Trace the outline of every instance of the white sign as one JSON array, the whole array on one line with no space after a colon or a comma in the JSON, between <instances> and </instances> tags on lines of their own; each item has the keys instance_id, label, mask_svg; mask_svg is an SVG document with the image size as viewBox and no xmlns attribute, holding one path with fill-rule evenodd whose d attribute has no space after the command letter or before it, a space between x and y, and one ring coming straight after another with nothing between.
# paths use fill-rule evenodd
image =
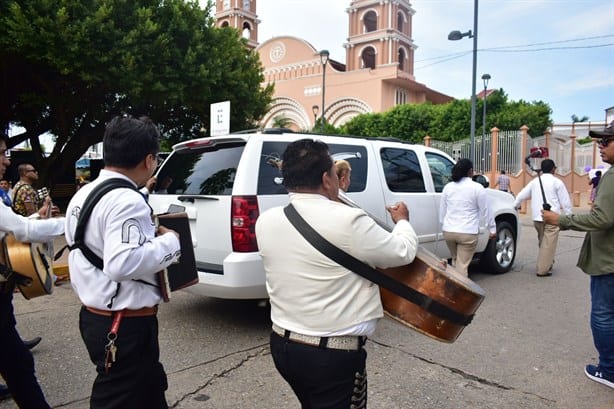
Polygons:
<instances>
[{"instance_id":1,"label":"white sign","mask_svg":"<svg viewBox=\"0 0 614 409\"><path fill-rule=\"evenodd\" d=\"M210 124L211 136L224 135L230 133L230 101L226 101L222 102L216 103L210 105Z\"/></svg>"}]
</instances>

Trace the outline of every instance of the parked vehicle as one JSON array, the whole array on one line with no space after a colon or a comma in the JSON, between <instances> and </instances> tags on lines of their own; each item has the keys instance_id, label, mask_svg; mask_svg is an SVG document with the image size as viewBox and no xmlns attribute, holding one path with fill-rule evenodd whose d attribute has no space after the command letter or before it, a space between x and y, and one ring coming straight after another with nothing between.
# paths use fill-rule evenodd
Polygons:
<instances>
[{"instance_id":1,"label":"parked vehicle","mask_svg":"<svg viewBox=\"0 0 614 409\"><path fill-rule=\"evenodd\" d=\"M206 296L222 298L249 299L266 298L265 277L261 258L258 251L254 229L259 214L272 207L286 204L288 199L280 170L281 157L288 143L303 138L317 138L327 143L333 157L348 159L352 168L351 184L347 192L348 197L375 217L392 226L393 223L384 206L402 200L408 205L411 223L419 236L420 244L443 259L450 257L439 223L439 203L442 189L449 182L454 160L446 154L433 148L406 143L395 139L382 139L332 136L292 133L285 130L269 130L261 132L243 133L191 140L177 144L158 172L158 180L166 182L161 190L150 195L150 203L156 213L164 212L172 205L184 206L190 220L200 283L188 289ZM488 272L503 273L511 269L515 258L519 221L511 195L488 188L489 203L493 210L497 224L497 239L488 241L488 229L481 227L477 258Z\"/></svg>"}]
</instances>

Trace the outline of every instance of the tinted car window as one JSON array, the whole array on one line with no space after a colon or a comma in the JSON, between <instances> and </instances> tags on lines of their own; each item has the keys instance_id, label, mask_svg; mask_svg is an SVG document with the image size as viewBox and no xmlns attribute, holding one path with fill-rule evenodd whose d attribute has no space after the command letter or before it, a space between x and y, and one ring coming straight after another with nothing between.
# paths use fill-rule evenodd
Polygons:
<instances>
[{"instance_id":1,"label":"tinted car window","mask_svg":"<svg viewBox=\"0 0 614 409\"><path fill-rule=\"evenodd\" d=\"M451 176L452 170L454 163L447 158L441 155L430 152L426 152L426 157L430 170L434 186L435 192L442 192L444 187L447 183L451 181Z\"/></svg>"},{"instance_id":2,"label":"tinted car window","mask_svg":"<svg viewBox=\"0 0 614 409\"><path fill-rule=\"evenodd\" d=\"M425 186L418 159L415 152L407 149L389 148L383 148L380 152L381 159L388 188L393 192L426 192Z\"/></svg>"},{"instance_id":3,"label":"tinted car window","mask_svg":"<svg viewBox=\"0 0 614 409\"><path fill-rule=\"evenodd\" d=\"M158 174L158 182L153 191L158 194L226 195L231 195L236 171L244 147L244 143L238 144L218 144L211 148L198 148L177 150L167 158Z\"/></svg>"},{"instance_id":4,"label":"tinted car window","mask_svg":"<svg viewBox=\"0 0 614 409\"><path fill-rule=\"evenodd\" d=\"M276 142L272 141L263 143L259 170L258 185L258 194L286 194L287 192L284 186L280 167L281 163L281 158L289 142ZM351 183L347 192L357 192L362 191L366 188L367 168L368 162L366 149L362 146L329 144L330 152L334 159L345 159L349 162L352 169L351 178Z\"/></svg>"}]
</instances>

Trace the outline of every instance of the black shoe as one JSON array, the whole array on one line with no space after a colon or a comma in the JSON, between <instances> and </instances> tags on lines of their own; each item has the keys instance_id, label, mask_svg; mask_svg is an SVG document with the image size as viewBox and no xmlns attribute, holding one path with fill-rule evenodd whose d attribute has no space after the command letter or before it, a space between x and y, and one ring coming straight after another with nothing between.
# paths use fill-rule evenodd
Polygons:
<instances>
[{"instance_id":1,"label":"black shoe","mask_svg":"<svg viewBox=\"0 0 614 409\"><path fill-rule=\"evenodd\" d=\"M3 400L11 397L11 394L7 386L3 384L0 384L0 400Z\"/></svg>"},{"instance_id":2,"label":"black shoe","mask_svg":"<svg viewBox=\"0 0 614 409\"><path fill-rule=\"evenodd\" d=\"M24 345L30 350L31 350L41 342L42 338L40 337L36 337L30 340L23 340Z\"/></svg>"}]
</instances>

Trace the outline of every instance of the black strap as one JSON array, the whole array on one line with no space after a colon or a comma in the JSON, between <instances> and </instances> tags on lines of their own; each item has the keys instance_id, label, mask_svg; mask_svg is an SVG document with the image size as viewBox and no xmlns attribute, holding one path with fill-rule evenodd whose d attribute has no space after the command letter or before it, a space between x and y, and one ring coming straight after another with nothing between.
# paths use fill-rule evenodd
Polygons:
<instances>
[{"instance_id":1,"label":"black strap","mask_svg":"<svg viewBox=\"0 0 614 409\"><path fill-rule=\"evenodd\" d=\"M474 315L466 315L459 313L429 297L380 272L335 246L323 237L308 224L291 204L284 208L284 212L293 226L299 231L308 242L327 257L344 267L422 308L426 311L458 325L467 326L472 320Z\"/></svg>"},{"instance_id":2,"label":"black strap","mask_svg":"<svg viewBox=\"0 0 614 409\"><path fill-rule=\"evenodd\" d=\"M70 250L79 249L90 263L102 271L104 266L103 260L90 249L85 243L85 231L92 212L96 205L102 197L112 190L118 188L127 188L138 191L134 185L125 179L117 178L111 178L102 182L92 190L86 198L80 211L74 238L74 244L68 247Z\"/></svg>"}]
</instances>

